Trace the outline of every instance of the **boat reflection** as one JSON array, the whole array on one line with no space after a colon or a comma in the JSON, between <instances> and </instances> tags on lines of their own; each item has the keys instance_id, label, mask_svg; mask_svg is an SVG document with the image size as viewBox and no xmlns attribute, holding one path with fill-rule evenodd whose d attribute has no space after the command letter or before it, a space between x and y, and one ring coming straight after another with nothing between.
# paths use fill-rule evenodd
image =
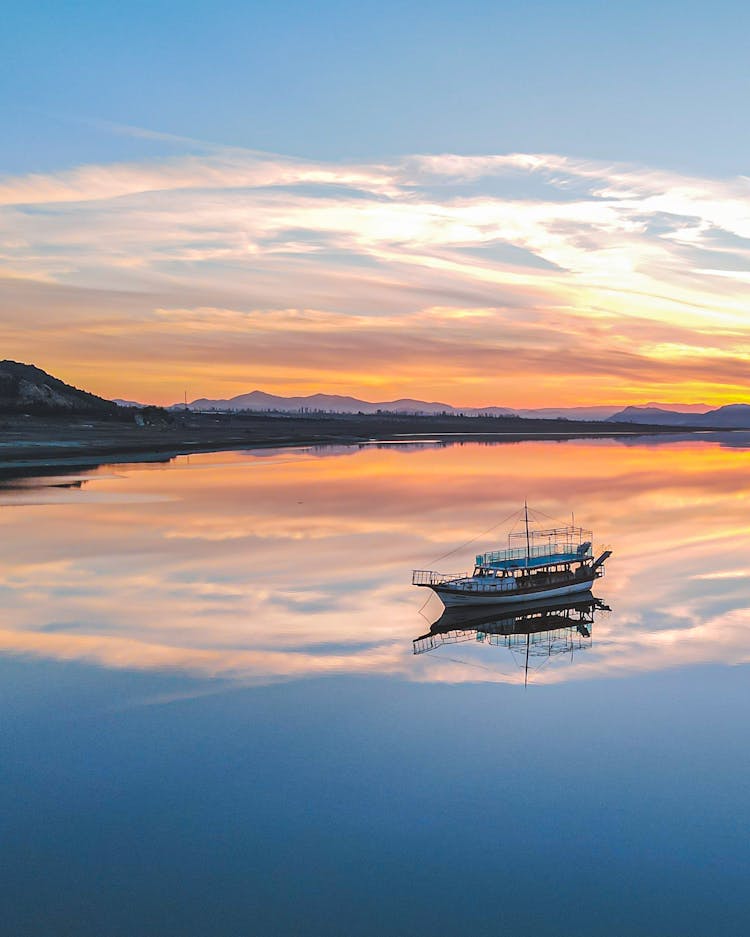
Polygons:
<instances>
[{"instance_id":1,"label":"boat reflection","mask_svg":"<svg viewBox=\"0 0 750 937\"><path fill-rule=\"evenodd\" d=\"M481 607L448 607L431 626L429 632L413 640L413 651L415 655L427 653L443 645L473 642L505 647L521 655L527 683L531 661L536 660L541 665L555 656L587 649L591 646L594 620L598 612L612 610L603 601L588 592L571 597L513 606Z\"/></svg>"}]
</instances>

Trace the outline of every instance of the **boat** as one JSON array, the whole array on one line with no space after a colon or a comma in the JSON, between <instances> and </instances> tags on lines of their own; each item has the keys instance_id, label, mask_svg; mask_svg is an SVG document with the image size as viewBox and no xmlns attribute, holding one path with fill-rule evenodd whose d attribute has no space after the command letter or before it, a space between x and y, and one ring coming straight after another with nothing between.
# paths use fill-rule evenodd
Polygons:
<instances>
[{"instance_id":1,"label":"boat","mask_svg":"<svg viewBox=\"0 0 750 937\"><path fill-rule=\"evenodd\" d=\"M413 570L412 585L431 589L447 607L459 605L494 605L546 600L590 591L594 581L604 575L604 563L612 554L607 549L594 559L592 532L574 524L542 528L531 528L528 505L524 505L522 516L524 522L521 530L511 529L506 549L477 554L473 573L454 574L442 573L431 570Z\"/></svg>"}]
</instances>

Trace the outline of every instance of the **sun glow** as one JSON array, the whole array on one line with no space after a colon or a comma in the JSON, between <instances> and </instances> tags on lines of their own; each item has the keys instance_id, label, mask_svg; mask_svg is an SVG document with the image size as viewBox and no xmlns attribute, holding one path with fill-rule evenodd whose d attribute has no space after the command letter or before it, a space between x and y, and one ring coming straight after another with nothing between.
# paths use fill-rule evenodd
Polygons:
<instances>
[{"instance_id":1,"label":"sun glow","mask_svg":"<svg viewBox=\"0 0 750 937\"><path fill-rule=\"evenodd\" d=\"M152 163L87 166L57 174L8 177L0 184L0 252L4 347L8 356L29 360L99 393L171 404L189 385L197 396L229 396L257 387L281 394L377 392L382 398L409 396L463 405L541 406L603 402L639 403L674 395L715 405L745 399L750 330L744 286L750 265L750 186L746 179L712 180L548 155L410 157L383 164L330 165L214 148L205 154Z\"/></svg>"}]
</instances>

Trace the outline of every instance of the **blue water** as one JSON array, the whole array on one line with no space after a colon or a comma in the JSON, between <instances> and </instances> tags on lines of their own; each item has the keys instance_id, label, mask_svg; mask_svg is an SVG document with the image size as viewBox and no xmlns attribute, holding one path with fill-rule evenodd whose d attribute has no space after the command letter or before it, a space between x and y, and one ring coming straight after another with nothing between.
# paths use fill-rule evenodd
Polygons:
<instances>
[{"instance_id":1,"label":"blue water","mask_svg":"<svg viewBox=\"0 0 750 937\"><path fill-rule=\"evenodd\" d=\"M7 663L2 667L4 934L132 935L460 933L694 935L743 933L748 912L747 780L750 760L743 727L750 700L746 670L701 669L611 683L570 684L528 694L497 686L418 686L390 680L339 678L240 690L152 705L141 702L151 694L191 692L183 681L129 674L105 675L86 667Z\"/></svg>"},{"instance_id":2,"label":"blue water","mask_svg":"<svg viewBox=\"0 0 750 937\"><path fill-rule=\"evenodd\" d=\"M8 651L0 661L0 782L3 909L0 932L15 937L191 937L248 935L534 935L538 937L735 937L748 929L750 865L747 718L750 707L745 618L731 648L717 630L700 660L644 660L605 636L641 627L623 614L601 628L604 649L597 650L597 624L590 651L547 662L524 690L517 662L505 648L472 645L438 649L460 662L454 679L434 679L430 655L413 658L410 640L425 629L407 587L402 620L386 602L392 626L403 631L403 665L282 676L275 657L267 675L191 665L117 663L110 652L44 642L72 632L72 606L82 622L80 584L76 596L56 597L57 629L34 631L43 648ZM281 626L269 635L266 619L245 618L246 637L235 635L231 608L202 615L213 635L199 640L242 649L251 634L284 656L305 654L296 632L288 645ZM342 587L346 623L335 649L312 632L306 654L360 656L368 646L357 624L373 585ZM6 628L23 630L21 598L41 620L45 604L15 569L4 579ZM129 613L108 607L113 579L89 584L99 635L112 634ZM73 567L84 563L82 541L103 551L92 529L70 529L69 519L87 511L85 488L66 507ZM735 552L727 569L704 581L717 614L725 614L728 596L737 594ZM609 596L639 604L632 584L613 562L608 573ZM34 505L37 536L60 509L58 496ZM143 576L144 555L124 559L119 536L117 576ZM679 613L671 601L654 619L653 644ZM321 616L307 608L293 613L312 624L334 614L329 606ZM140 602L134 592L132 635L144 629ZM576 668L587 654L600 662L591 674ZM149 622L163 643L172 621ZM733 601L728 615L744 617L744 598ZM135 467L128 475L142 489L145 474ZM113 524L111 499L105 501L107 525ZM715 585L735 582L719 596ZM170 485L168 468L158 482Z\"/></svg>"}]
</instances>

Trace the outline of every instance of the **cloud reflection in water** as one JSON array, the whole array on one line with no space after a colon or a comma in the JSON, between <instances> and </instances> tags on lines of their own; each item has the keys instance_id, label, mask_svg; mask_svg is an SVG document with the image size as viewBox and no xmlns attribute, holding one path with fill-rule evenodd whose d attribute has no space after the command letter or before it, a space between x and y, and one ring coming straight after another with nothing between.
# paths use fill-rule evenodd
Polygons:
<instances>
[{"instance_id":1,"label":"cloud reflection in water","mask_svg":"<svg viewBox=\"0 0 750 937\"><path fill-rule=\"evenodd\" d=\"M552 517L578 516L614 554L596 591L615 611L597 621L588 653L553 662L535 675L534 684L625 674L709 662L736 664L750 660L750 535L748 451L699 440L655 445L602 440L413 448L369 446L336 453L301 449L269 454L226 453L180 458L169 464L103 467L85 475L91 481L79 488L12 487L0 492L3 551L0 592L4 612L0 648L6 653L94 662L105 667L175 669L203 676L266 682L341 673L391 675L418 681L523 681L523 672L482 646L462 646L461 654L412 656L411 639L429 628L417 612L425 596L409 585L411 567L421 567L511 512L525 498ZM474 544L445 560L450 570L472 565ZM440 605L433 599L424 611L430 621L438 617Z\"/></svg>"}]
</instances>

